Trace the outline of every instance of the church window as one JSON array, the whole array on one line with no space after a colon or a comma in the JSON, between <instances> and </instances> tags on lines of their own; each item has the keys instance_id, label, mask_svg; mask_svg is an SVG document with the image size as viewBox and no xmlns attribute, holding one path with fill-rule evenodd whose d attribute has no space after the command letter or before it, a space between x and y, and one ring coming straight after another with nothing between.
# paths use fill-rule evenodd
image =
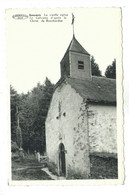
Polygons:
<instances>
[{"instance_id":1,"label":"church window","mask_svg":"<svg viewBox=\"0 0 129 195\"><path fill-rule=\"evenodd\" d=\"M78 69L84 69L84 62L82 61L78 61Z\"/></svg>"},{"instance_id":2,"label":"church window","mask_svg":"<svg viewBox=\"0 0 129 195\"><path fill-rule=\"evenodd\" d=\"M63 114L64 118L66 115L65 111Z\"/></svg>"}]
</instances>

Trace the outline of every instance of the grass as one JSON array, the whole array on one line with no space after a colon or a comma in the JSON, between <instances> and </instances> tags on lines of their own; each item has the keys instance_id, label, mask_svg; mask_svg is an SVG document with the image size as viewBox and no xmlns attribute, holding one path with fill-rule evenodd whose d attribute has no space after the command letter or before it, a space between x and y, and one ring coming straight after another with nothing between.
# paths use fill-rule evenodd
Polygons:
<instances>
[{"instance_id":1,"label":"grass","mask_svg":"<svg viewBox=\"0 0 129 195\"><path fill-rule=\"evenodd\" d=\"M13 159L12 162L12 180L51 180L50 176L45 172L41 170L44 166L44 163L41 163L36 161L34 156L32 155L28 155L30 156L26 156L25 159L21 160L20 161L17 157L17 159Z\"/></svg>"},{"instance_id":2,"label":"grass","mask_svg":"<svg viewBox=\"0 0 129 195\"><path fill-rule=\"evenodd\" d=\"M118 177L118 166L117 159L113 158L105 158L94 156L90 156L91 168L91 174L90 179L117 179Z\"/></svg>"},{"instance_id":3,"label":"grass","mask_svg":"<svg viewBox=\"0 0 129 195\"><path fill-rule=\"evenodd\" d=\"M18 171L13 170L12 175L12 180L51 180L51 179L45 172L40 169L42 168L26 168L28 169L20 170L16 170Z\"/></svg>"},{"instance_id":4,"label":"grass","mask_svg":"<svg viewBox=\"0 0 129 195\"><path fill-rule=\"evenodd\" d=\"M12 180L51 180L50 176L45 172L41 170L41 169L47 165L46 161L38 162L36 160L34 156L35 155L27 155L29 156L24 156L26 157L22 160L19 160L19 158L16 158L12 159ZM90 179L117 179L118 177L118 168L117 159L111 158L104 158L96 156L90 156L91 168L91 172L89 180ZM55 166L47 166L51 169L49 170L55 174ZM82 179L80 178L76 177L73 179Z\"/></svg>"}]
</instances>

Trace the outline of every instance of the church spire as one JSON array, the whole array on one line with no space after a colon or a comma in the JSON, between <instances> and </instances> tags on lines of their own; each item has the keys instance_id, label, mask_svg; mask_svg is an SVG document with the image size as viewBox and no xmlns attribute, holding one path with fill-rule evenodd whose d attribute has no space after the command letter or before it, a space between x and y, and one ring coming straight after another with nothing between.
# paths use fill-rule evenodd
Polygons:
<instances>
[{"instance_id":1,"label":"church spire","mask_svg":"<svg viewBox=\"0 0 129 195\"><path fill-rule=\"evenodd\" d=\"M74 22L75 18L72 12L72 23L71 23L73 26L73 38L75 38L74 26Z\"/></svg>"},{"instance_id":2,"label":"church spire","mask_svg":"<svg viewBox=\"0 0 129 195\"><path fill-rule=\"evenodd\" d=\"M73 37L68 48L65 53L63 58L62 59L60 63L61 71L61 78L69 77L79 79L91 79L91 68L90 59L90 55L82 46L77 40L75 37L74 26L74 22L75 18L72 12L72 23L71 23L73 26Z\"/></svg>"}]
</instances>

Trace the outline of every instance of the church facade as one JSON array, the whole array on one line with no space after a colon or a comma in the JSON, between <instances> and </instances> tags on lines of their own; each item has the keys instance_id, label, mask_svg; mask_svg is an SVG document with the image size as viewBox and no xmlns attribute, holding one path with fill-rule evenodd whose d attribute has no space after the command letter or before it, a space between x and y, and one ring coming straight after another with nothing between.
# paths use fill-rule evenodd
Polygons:
<instances>
[{"instance_id":1,"label":"church facade","mask_svg":"<svg viewBox=\"0 0 129 195\"><path fill-rule=\"evenodd\" d=\"M53 166L56 172L59 176L63 176L69 179L73 179L78 178L86 179L90 178L91 174L91 170L94 165L95 167L95 162L93 162L93 156L103 158L112 158L117 159L117 138L116 115L116 83L115 79L109 79L104 77L100 77L92 76L91 72L90 55L79 43L74 36L60 64L61 72L61 79L57 83L53 95L47 117L46 122L46 149L48 160L51 166Z\"/></svg>"}]
</instances>

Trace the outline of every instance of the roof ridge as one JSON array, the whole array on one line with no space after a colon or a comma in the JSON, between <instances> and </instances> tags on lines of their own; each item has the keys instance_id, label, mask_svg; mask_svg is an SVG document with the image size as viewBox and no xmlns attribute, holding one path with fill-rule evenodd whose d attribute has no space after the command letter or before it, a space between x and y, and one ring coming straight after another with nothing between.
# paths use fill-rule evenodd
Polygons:
<instances>
[{"instance_id":1,"label":"roof ridge","mask_svg":"<svg viewBox=\"0 0 129 195\"><path fill-rule=\"evenodd\" d=\"M72 40L69 48L72 47L73 43L73 39L75 39L74 36Z\"/></svg>"},{"instance_id":2,"label":"roof ridge","mask_svg":"<svg viewBox=\"0 0 129 195\"><path fill-rule=\"evenodd\" d=\"M116 79L110 78L108 78L104 76L98 76L92 75L92 77L96 78L107 79L116 81Z\"/></svg>"},{"instance_id":3,"label":"roof ridge","mask_svg":"<svg viewBox=\"0 0 129 195\"><path fill-rule=\"evenodd\" d=\"M89 55L90 55L85 49L78 41L75 37L74 35L64 55L61 61L62 61L68 52L71 51L84 54Z\"/></svg>"}]
</instances>

